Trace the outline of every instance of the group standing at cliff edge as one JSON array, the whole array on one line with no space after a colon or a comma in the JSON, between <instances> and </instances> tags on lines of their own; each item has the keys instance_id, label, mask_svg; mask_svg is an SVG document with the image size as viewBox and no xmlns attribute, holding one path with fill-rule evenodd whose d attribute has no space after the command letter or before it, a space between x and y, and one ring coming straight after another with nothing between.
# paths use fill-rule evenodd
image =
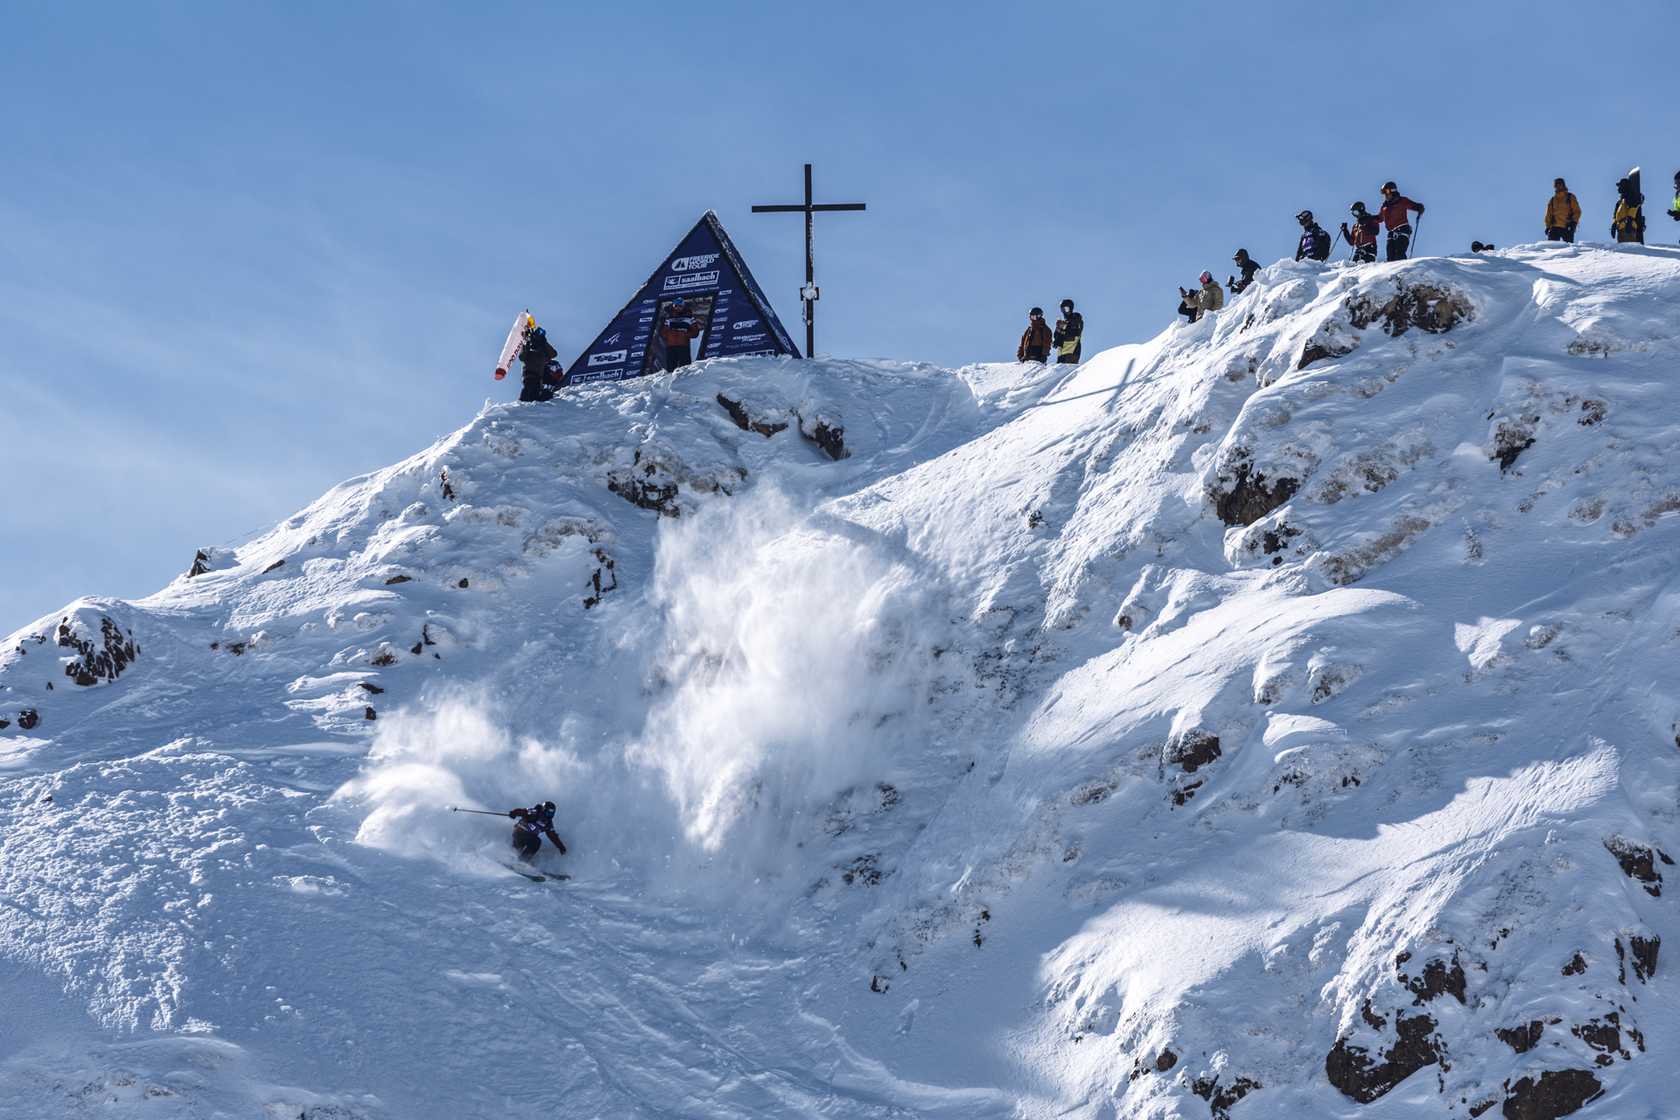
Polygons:
<instances>
[{"instance_id":1,"label":"group standing at cliff edge","mask_svg":"<svg viewBox=\"0 0 1680 1120\"><path fill-rule=\"evenodd\" d=\"M1295 217L1302 229L1293 260L1327 261L1338 240L1347 242L1352 263L1376 262L1379 240L1383 240L1386 261L1405 260L1415 245L1425 206L1401 193L1393 179L1381 186L1381 202L1373 213L1362 200L1350 204L1348 221L1341 222L1335 239L1319 224L1311 210L1301 210ZM1078 361L1084 319L1072 311L1072 300L1063 300L1064 318L1053 333L1044 323L1042 310L1034 306L1017 351L1017 361L1045 362L1054 347L1057 362ZM1262 265L1240 247L1233 258L1239 274L1231 274L1223 287L1208 270L1201 273L1195 288L1180 288L1179 312L1189 323L1225 306L1227 287L1233 296L1248 288ZM1609 229L1615 242L1644 244L1646 227L1638 168L1617 182L1617 198ZM1582 207L1562 177L1553 180L1553 193L1545 205L1542 227L1548 240L1573 243L1582 217ZM1675 196L1666 214L1680 222L1680 173L1674 175ZM1070 331L1074 342L1071 359L1062 344ZM1478 240L1471 245L1474 253L1494 248Z\"/></svg>"}]
</instances>

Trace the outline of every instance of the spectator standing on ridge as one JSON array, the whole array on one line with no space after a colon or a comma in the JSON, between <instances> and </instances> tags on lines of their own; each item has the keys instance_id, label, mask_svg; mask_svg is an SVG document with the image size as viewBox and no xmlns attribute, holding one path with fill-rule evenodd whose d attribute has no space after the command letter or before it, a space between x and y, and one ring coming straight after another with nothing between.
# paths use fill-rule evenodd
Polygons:
<instances>
[{"instance_id":1,"label":"spectator standing on ridge","mask_svg":"<svg viewBox=\"0 0 1680 1120\"><path fill-rule=\"evenodd\" d=\"M1202 318L1205 313L1222 309L1224 305L1225 293L1209 271L1204 271L1199 277L1200 288L1194 292L1180 287L1181 299L1179 313L1185 315L1187 322L1193 323Z\"/></svg>"},{"instance_id":2,"label":"spectator standing on ridge","mask_svg":"<svg viewBox=\"0 0 1680 1120\"><path fill-rule=\"evenodd\" d=\"M1645 221L1642 210L1643 196L1634 180L1629 176L1618 181L1617 188L1619 197L1613 216L1611 231L1615 240L1620 243L1644 243Z\"/></svg>"},{"instance_id":3,"label":"spectator standing on ridge","mask_svg":"<svg viewBox=\"0 0 1680 1120\"><path fill-rule=\"evenodd\" d=\"M1667 213L1673 220L1680 221L1680 171L1676 171L1674 178L1675 197Z\"/></svg>"},{"instance_id":4,"label":"spectator standing on ridge","mask_svg":"<svg viewBox=\"0 0 1680 1120\"><path fill-rule=\"evenodd\" d=\"M1074 302L1070 297L1061 301L1060 308L1062 316L1057 322L1053 337L1053 343L1056 348L1057 364L1078 364L1082 358L1083 315L1076 311Z\"/></svg>"},{"instance_id":5,"label":"spectator standing on ridge","mask_svg":"<svg viewBox=\"0 0 1680 1120\"><path fill-rule=\"evenodd\" d=\"M701 326L690 314L686 300L680 297L672 301L660 330L660 336L666 350L665 367L666 371L675 371L693 362L691 341L701 333Z\"/></svg>"},{"instance_id":6,"label":"spectator standing on ridge","mask_svg":"<svg viewBox=\"0 0 1680 1120\"><path fill-rule=\"evenodd\" d=\"M1582 212L1577 198L1567 187L1565 180L1560 177L1554 180L1554 194L1548 202L1545 213L1545 232L1548 240L1573 243Z\"/></svg>"},{"instance_id":7,"label":"spectator standing on ridge","mask_svg":"<svg viewBox=\"0 0 1680 1120\"><path fill-rule=\"evenodd\" d=\"M1350 227L1345 221L1341 226L1341 233L1352 250L1352 260L1357 263L1376 262L1377 234L1380 228L1380 219L1367 211L1363 201L1356 201L1350 205L1350 214L1355 223Z\"/></svg>"},{"instance_id":8,"label":"spectator standing on ridge","mask_svg":"<svg viewBox=\"0 0 1680 1120\"><path fill-rule=\"evenodd\" d=\"M1409 219L1408 211L1415 212L1420 218L1425 210L1423 205L1399 193L1397 184L1392 180L1385 183L1381 189L1383 198L1378 214L1387 229L1386 261L1405 260L1413 235L1413 227Z\"/></svg>"},{"instance_id":9,"label":"spectator standing on ridge","mask_svg":"<svg viewBox=\"0 0 1680 1120\"><path fill-rule=\"evenodd\" d=\"M1303 231L1294 260L1311 259L1317 261L1324 261L1328 259L1332 245L1332 240L1329 235L1316 221L1310 210L1303 210L1296 215L1296 219L1301 225Z\"/></svg>"},{"instance_id":10,"label":"spectator standing on ridge","mask_svg":"<svg viewBox=\"0 0 1680 1120\"><path fill-rule=\"evenodd\" d=\"M1471 251L1474 255L1495 250L1496 246L1490 243L1484 243L1478 240L1473 240L1471 246Z\"/></svg>"},{"instance_id":11,"label":"spectator standing on ridge","mask_svg":"<svg viewBox=\"0 0 1680 1120\"><path fill-rule=\"evenodd\" d=\"M1239 294L1252 284L1254 275L1262 266L1250 257L1246 248L1239 248L1233 258L1240 272L1240 280L1235 276L1228 276L1228 286L1233 294Z\"/></svg>"},{"instance_id":12,"label":"spectator standing on ridge","mask_svg":"<svg viewBox=\"0 0 1680 1120\"><path fill-rule=\"evenodd\" d=\"M1036 362L1043 363L1047 360L1053 341L1052 331L1044 321L1042 307L1032 307L1029 312L1029 324L1022 336L1017 353L1017 360L1023 362Z\"/></svg>"},{"instance_id":13,"label":"spectator standing on ridge","mask_svg":"<svg viewBox=\"0 0 1680 1120\"><path fill-rule=\"evenodd\" d=\"M523 403L551 400L561 377L556 350L547 339L545 329L538 325L528 332L518 355L523 367L521 392L519 398Z\"/></svg>"}]
</instances>

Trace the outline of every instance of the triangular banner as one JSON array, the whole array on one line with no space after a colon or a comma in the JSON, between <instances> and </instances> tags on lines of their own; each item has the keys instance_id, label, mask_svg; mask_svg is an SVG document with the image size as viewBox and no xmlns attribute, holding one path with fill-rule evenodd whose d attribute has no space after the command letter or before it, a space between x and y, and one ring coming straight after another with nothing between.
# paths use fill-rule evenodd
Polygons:
<instances>
[{"instance_id":1,"label":"triangular banner","mask_svg":"<svg viewBox=\"0 0 1680 1120\"><path fill-rule=\"evenodd\" d=\"M619 380L662 371L684 360L679 351L690 347L680 340L670 349L663 338L673 325L696 336L691 352L698 358L758 355L801 356L714 213L708 210L629 302L567 370L567 385Z\"/></svg>"}]
</instances>

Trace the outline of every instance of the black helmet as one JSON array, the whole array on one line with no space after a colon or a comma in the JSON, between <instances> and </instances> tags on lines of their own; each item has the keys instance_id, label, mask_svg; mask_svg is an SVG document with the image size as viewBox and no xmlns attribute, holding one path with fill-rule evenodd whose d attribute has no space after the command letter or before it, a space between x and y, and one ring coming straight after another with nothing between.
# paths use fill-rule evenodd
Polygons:
<instances>
[{"instance_id":1,"label":"black helmet","mask_svg":"<svg viewBox=\"0 0 1680 1120\"><path fill-rule=\"evenodd\" d=\"M1032 317L1042 317L1044 313L1041 307L1035 307L1030 308L1029 315Z\"/></svg>"},{"instance_id":2,"label":"black helmet","mask_svg":"<svg viewBox=\"0 0 1680 1120\"><path fill-rule=\"evenodd\" d=\"M1384 193L1394 192L1397 193L1398 189L1396 182L1391 179L1383 184L1380 190Z\"/></svg>"},{"instance_id":3,"label":"black helmet","mask_svg":"<svg viewBox=\"0 0 1680 1120\"><path fill-rule=\"evenodd\" d=\"M1059 305L1061 309L1069 311L1073 310L1075 306L1074 301L1070 298L1064 298Z\"/></svg>"},{"instance_id":4,"label":"black helmet","mask_svg":"<svg viewBox=\"0 0 1680 1120\"><path fill-rule=\"evenodd\" d=\"M532 336L538 338L546 338L546 330L539 326L532 330Z\"/></svg>"},{"instance_id":5,"label":"black helmet","mask_svg":"<svg viewBox=\"0 0 1680 1120\"><path fill-rule=\"evenodd\" d=\"M1296 220L1303 225L1307 225L1313 223L1314 219L1313 213L1309 210L1303 210L1296 215Z\"/></svg>"},{"instance_id":6,"label":"black helmet","mask_svg":"<svg viewBox=\"0 0 1680 1120\"><path fill-rule=\"evenodd\" d=\"M557 807L553 801L545 801L542 806L542 807L546 812L551 813L555 812Z\"/></svg>"},{"instance_id":7,"label":"black helmet","mask_svg":"<svg viewBox=\"0 0 1680 1120\"><path fill-rule=\"evenodd\" d=\"M1350 206L1350 213L1360 214L1368 212L1366 206L1362 201L1354 201Z\"/></svg>"},{"instance_id":8,"label":"black helmet","mask_svg":"<svg viewBox=\"0 0 1680 1120\"><path fill-rule=\"evenodd\" d=\"M1240 261L1248 259L1249 255L1246 248L1239 248L1233 257L1233 261Z\"/></svg>"}]
</instances>

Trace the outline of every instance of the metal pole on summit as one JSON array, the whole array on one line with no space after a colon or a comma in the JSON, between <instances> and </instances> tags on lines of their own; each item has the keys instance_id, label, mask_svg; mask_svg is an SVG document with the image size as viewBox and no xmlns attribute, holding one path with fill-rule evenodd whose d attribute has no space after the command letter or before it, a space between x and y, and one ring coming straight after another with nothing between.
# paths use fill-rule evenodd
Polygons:
<instances>
[{"instance_id":1,"label":"metal pole on summit","mask_svg":"<svg viewBox=\"0 0 1680 1120\"><path fill-rule=\"evenodd\" d=\"M819 204L814 202L812 179L812 165L808 163L804 165L804 200L802 204L756 204L751 207L752 213L803 212L805 224L805 249L806 269L805 284L800 293L806 326L806 358L812 357L815 349L814 322L814 306L821 293L814 281L814 254L813 217L816 212L861 211L867 209L864 203Z\"/></svg>"}]
</instances>

